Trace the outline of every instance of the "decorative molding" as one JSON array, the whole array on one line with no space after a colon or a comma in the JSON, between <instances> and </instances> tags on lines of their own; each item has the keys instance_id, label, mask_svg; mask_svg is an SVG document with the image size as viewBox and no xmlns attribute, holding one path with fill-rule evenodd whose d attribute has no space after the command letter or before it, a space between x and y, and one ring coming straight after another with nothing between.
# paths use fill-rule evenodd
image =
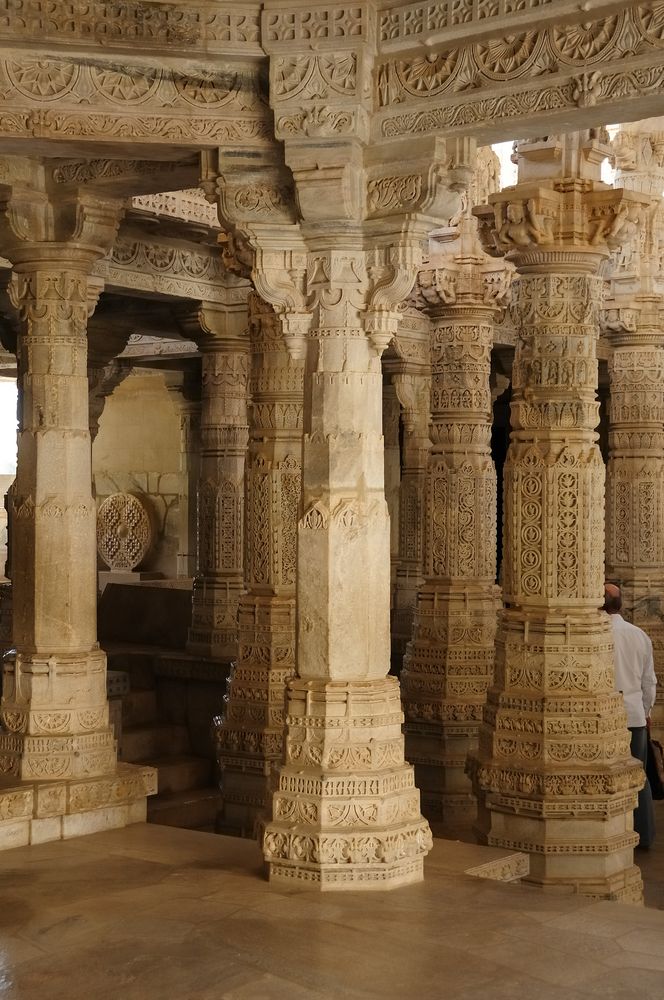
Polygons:
<instances>
[{"instance_id":1,"label":"decorative molding","mask_svg":"<svg viewBox=\"0 0 664 1000\"><path fill-rule=\"evenodd\" d=\"M72 0L64 5L45 0L0 0L0 38L9 42L18 42L37 37L41 40L80 47L82 42L108 51L137 49L151 51L175 47L179 55L206 60L212 54L233 53L260 54L260 5L243 4L235 9L226 3L221 11L218 4L202 2L195 4L166 3L155 5L129 0L119 4L108 0Z\"/></svg>"}]
</instances>

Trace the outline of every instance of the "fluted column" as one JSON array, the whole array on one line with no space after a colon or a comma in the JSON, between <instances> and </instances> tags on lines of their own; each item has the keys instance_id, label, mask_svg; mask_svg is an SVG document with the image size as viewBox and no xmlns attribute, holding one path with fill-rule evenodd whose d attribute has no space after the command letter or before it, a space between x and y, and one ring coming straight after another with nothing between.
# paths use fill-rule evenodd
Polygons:
<instances>
[{"instance_id":1,"label":"fluted column","mask_svg":"<svg viewBox=\"0 0 664 1000\"><path fill-rule=\"evenodd\" d=\"M603 288L597 269L611 248L641 223L642 201L624 192L614 191L599 182L599 166L607 151L593 135L583 134L519 144L519 185L492 196L493 248L505 251L516 267L514 313L519 333L513 371L512 434L505 468L503 594L505 605L498 632L495 683L490 689L477 751L470 764L479 804L478 828L487 843L529 853L529 881L543 885L565 885L599 898L640 899L640 873L633 863L632 811L643 772L630 755L622 696L615 690L610 622L603 610L604 469L595 431L598 418L596 345Z\"/></svg>"},{"instance_id":2,"label":"fluted column","mask_svg":"<svg viewBox=\"0 0 664 1000\"><path fill-rule=\"evenodd\" d=\"M50 202L39 189L39 173L12 189L5 189L1 227L2 252L14 263L11 294L20 318L18 346L19 394L18 472L12 499L13 550L22 554L12 562L14 659L5 664L1 713L4 730L0 735L0 772L30 781L110 775L116 766L116 748L109 722L106 695L106 659L96 639L96 563L95 508L91 492L91 456L88 414L87 349L86 331L88 312L94 302L88 283L93 262L104 254L114 237L120 217L120 206L83 195L74 203Z\"/></svg>"},{"instance_id":3,"label":"fluted column","mask_svg":"<svg viewBox=\"0 0 664 1000\"><path fill-rule=\"evenodd\" d=\"M295 610L297 525L300 514L303 392L303 361L291 358L286 348L282 326L272 310L253 293L250 298L251 368L250 438L247 462L247 521L246 572L247 592L239 602L239 656L229 679L225 710L217 730L218 758L222 774L223 826L251 837L256 821L269 803L271 769L282 758L286 684L295 675Z\"/></svg>"},{"instance_id":4,"label":"fluted column","mask_svg":"<svg viewBox=\"0 0 664 1000\"><path fill-rule=\"evenodd\" d=\"M226 306L203 304L198 313L199 331L189 329L189 335L197 341L202 357L200 481L198 491L198 563L193 592L192 619L187 645L189 652L226 662L237 656L238 644L237 619L239 598L244 588L244 479L248 429L247 402L249 354L246 302L238 301Z\"/></svg>"},{"instance_id":5,"label":"fluted column","mask_svg":"<svg viewBox=\"0 0 664 1000\"><path fill-rule=\"evenodd\" d=\"M612 348L609 364L610 391L609 410L609 458L607 468L607 577L621 584L625 616L646 630L652 640L658 681L657 700L652 712L653 734L664 739L664 272L662 266L661 241L664 224L664 119L652 119L620 127L613 144L617 186L646 195L650 201L643 228L612 257L608 295L603 316L604 330Z\"/></svg>"},{"instance_id":6,"label":"fluted column","mask_svg":"<svg viewBox=\"0 0 664 1000\"><path fill-rule=\"evenodd\" d=\"M414 765L427 817L453 823L474 818L475 805L465 767L467 753L476 747L479 723L489 684L492 680L496 623L494 586L496 569L496 478L490 450L492 413L490 379L493 320L499 304L489 292L496 286L506 293L505 266L485 256L474 239L475 221L467 218L452 253L440 257L441 267L421 273L419 281L430 305L433 329L432 339L431 450L427 472L425 531L425 581L418 593L412 640L407 650L402 678L407 757Z\"/></svg>"}]
</instances>

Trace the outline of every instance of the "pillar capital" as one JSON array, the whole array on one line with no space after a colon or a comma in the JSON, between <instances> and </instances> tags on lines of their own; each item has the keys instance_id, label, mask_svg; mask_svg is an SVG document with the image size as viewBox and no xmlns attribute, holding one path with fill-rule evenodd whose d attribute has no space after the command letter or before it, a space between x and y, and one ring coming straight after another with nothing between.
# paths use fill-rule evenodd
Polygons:
<instances>
[{"instance_id":1,"label":"pillar capital","mask_svg":"<svg viewBox=\"0 0 664 1000\"><path fill-rule=\"evenodd\" d=\"M56 190L52 180L44 167L36 161L9 158L9 181L0 185L0 247L3 255L13 262L15 270L56 270L66 261L68 267L88 271L95 260L105 255L114 242L124 210L123 200L105 196L88 189Z\"/></svg>"}]
</instances>

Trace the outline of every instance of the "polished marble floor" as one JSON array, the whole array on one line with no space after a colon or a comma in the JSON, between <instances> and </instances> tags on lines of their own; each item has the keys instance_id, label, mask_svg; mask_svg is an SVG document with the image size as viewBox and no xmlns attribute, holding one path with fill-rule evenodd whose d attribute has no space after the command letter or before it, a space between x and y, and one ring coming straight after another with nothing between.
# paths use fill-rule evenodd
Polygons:
<instances>
[{"instance_id":1,"label":"polished marble floor","mask_svg":"<svg viewBox=\"0 0 664 1000\"><path fill-rule=\"evenodd\" d=\"M497 883L462 874L470 856L468 846L438 840L428 861L425 883L386 894L330 894L270 888L261 877L260 857L253 843L166 827L139 825L127 829L0 854L0 1000L356 1000L610 1000L662 1000L664 996L664 913L658 909L587 901L569 894L546 894L525 885ZM664 882L664 843L646 859L661 889Z\"/></svg>"}]
</instances>

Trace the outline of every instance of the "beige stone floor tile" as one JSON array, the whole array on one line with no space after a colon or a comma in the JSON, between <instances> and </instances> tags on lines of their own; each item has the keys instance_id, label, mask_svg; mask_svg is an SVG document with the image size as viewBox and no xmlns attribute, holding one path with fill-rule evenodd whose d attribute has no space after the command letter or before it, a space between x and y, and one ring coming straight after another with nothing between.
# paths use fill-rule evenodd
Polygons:
<instances>
[{"instance_id":1,"label":"beige stone floor tile","mask_svg":"<svg viewBox=\"0 0 664 1000\"><path fill-rule=\"evenodd\" d=\"M0 854L0 1000L282 1000L511 1000L664 1000L664 974L654 956L658 931L664 942L664 913L611 903L593 904L577 896L543 893L533 887L498 883L432 870L424 883L391 893L326 893L271 886L258 876L262 868L252 843L153 826L106 833L75 841ZM433 853L447 850L444 843L437 843Z\"/></svg>"}]
</instances>

